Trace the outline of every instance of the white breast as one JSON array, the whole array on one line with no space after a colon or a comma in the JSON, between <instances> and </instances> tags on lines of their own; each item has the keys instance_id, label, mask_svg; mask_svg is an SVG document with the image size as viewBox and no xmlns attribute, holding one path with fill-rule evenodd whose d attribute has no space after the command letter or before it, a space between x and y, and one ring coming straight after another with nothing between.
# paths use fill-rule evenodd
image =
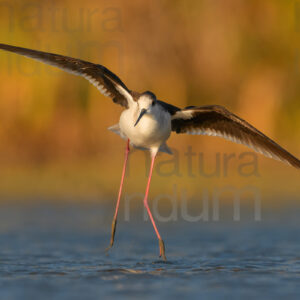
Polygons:
<instances>
[{"instance_id":1,"label":"white breast","mask_svg":"<svg viewBox=\"0 0 300 300\"><path fill-rule=\"evenodd\" d=\"M137 110L133 109L126 109L121 115L119 123L120 129L122 133L126 135L134 146L147 149L158 148L169 138L171 131L171 119L170 115L166 112L159 109L155 110L153 114L145 114L141 119L139 123L134 127L134 125L139 115Z\"/></svg>"}]
</instances>

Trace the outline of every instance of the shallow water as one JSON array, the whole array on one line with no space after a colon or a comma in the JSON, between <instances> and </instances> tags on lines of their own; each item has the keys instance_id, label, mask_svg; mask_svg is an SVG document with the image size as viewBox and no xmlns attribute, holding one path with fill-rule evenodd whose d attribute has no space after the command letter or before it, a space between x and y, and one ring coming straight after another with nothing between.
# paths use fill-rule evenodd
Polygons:
<instances>
[{"instance_id":1,"label":"shallow water","mask_svg":"<svg viewBox=\"0 0 300 300\"><path fill-rule=\"evenodd\" d=\"M27 206L1 206L0 217L0 299L58 299L135 298L153 299L159 297L170 299L176 297L212 299L219 298L225 299L282 298L298 299L300 295L300 211L292 209L280 214L276 213L263 216L262 222L255 222L250 219L242 222L234 222L229 219L219 222L205 222L189 223L181 221L158 224L165 241L168 260L165 264L157 258L158 246L151 224L137 218L129 222L119 221L115 246L108 256L103 252L109 241L110 226L112 211L102 205L76 206L67 205L53 206L49 205Z\"/></svg>"}]
</instances>

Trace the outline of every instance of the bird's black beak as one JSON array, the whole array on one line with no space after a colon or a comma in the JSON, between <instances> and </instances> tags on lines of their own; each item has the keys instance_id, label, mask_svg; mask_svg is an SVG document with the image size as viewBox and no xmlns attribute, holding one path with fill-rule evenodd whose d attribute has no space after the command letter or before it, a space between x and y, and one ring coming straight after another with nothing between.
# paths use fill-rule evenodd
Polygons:
<instances>
[{"instance_id":1,"label":"bird's black beak","mask_svg":"<svg viewBox=\"0 0 300 300\"><path fill-rule=\"evenodd\" d=\"M134 127L137 125L143 116L147 111L146 109L142 109L140 114L137 120L136 119L136 124L135 122Z\"/></svg>"}]
</instances>

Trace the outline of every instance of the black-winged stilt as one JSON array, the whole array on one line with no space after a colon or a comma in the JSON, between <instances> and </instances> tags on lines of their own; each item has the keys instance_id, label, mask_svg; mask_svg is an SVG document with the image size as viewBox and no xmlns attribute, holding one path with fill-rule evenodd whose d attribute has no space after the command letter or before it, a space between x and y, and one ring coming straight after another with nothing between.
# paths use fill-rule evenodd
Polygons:
<instances>
[{"instance_id":1,"label":"black-winged stilt","mask_svg":"<svg viewBox=\"0 0 300 300\"><path fill-rule=\"evenodd\" d=\"M127 140L124 163L115 213L113 217L111 239L108 249L113 247L119 206L125 174L129 151L131 146L144 150L149 150L152 158L150 170L144 199L144 203L159 241L160 255L166 261L164 243L158 230L148 205L148 196L155 158L158 152L172 153L166 143L172 132L189 134L218 136L234 142L243 144L266 156L286 163L300 169L300 161L272 140L242 119L221 106L214 105L197 107L193 106L181 109L165 102L156 99L155 95L151 92L140 93L129 90L121 80L104 66L65 56L2 44L0 44L0 49L16 53L62 69L70 73L83 77L97 87L100 92L125 108L120 117L119 123L109 128L111 130Z\"/></svg>"}]
</instances>

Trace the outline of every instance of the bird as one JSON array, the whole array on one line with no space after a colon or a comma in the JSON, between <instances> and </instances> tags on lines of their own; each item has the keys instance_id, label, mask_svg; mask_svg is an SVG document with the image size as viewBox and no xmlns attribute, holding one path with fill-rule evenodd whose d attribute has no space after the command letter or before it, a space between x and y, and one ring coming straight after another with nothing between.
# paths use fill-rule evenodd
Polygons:
<instances>
[{"instance_id":1,"label":"bird","mask_svg":"<svg viewBox=\"0 0 300 300\"><path fill-rule=\"evenodd\" d=\"M120 78L104 66L79 59L57 54L4 44L0 44L0 49L24 56L61 69L67 72L83 77L96 87L104 96L112 99L114 103L121 105L124 109L120 116L119 122L108 129L117 134L126 141L125 156L122 172L120 185L111 227L111 237L107 252L114 244L118 213L129 154L132 148L149 151L151 156L151 163L144 198L144 204L158 239L159 249L159 257L166 261L165 244L159 232L148 204L148 195L156 156L160 152L172 154L171 149L166 145L171 133L182 134L203 135L220 137L230 141L248 146L253 150L268 157L285 163L296 168L300 169L300 160L246 121L220 105L190 106L181 108L157 99L156 95L152 91L139 92L128 89Z\"/></svg>"}]
</instances>

